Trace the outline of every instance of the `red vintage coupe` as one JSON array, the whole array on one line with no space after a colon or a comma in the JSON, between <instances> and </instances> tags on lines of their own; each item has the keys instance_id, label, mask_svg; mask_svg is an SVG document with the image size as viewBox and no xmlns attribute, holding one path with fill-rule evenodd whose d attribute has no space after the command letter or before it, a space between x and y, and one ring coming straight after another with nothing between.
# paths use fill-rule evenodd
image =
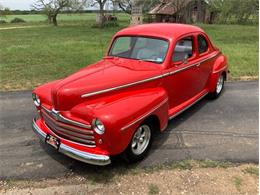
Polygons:
<instances>
[{"instance_id":1,"label":"red vintage coupe","mask_svg":"<svg viewBox=\"0 0 260 195\"><path fill-rule=\"evenodd\" d=\"M173 118L207 95L212 98L217 98L222 91L228 70L227 60L220 50L213 45L204 31L196 26L178 24L149 24L126 28L115 34L106 56L100 61L84 68L62 80L57 80L38 87L32 93L33 100L39 114L33 121L33 129L43 141L51 145L59 151L71 157L84 162L97 165L108 165L111 161L111 156L125 154L126 158L132 162L140 160L146 155L150 148L156 131L161 132L166 129L169 119Z\"/></svg>"}]
</instances>

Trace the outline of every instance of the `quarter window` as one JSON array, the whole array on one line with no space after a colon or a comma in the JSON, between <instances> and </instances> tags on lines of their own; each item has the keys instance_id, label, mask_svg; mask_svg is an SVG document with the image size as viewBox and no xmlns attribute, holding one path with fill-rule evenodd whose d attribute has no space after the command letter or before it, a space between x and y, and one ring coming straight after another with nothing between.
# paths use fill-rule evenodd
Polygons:
<instances>
[{"instance_id":1,"label":"quarter window","mask_svg":"<svg viewBox=\"0 0 260 195\"><path fill-rule=\"evenodd\" d=\"M198 37L198 46L199 54L206 52L208 49L208 43L204 36L200 35Z\"/></svg>"},{"instance_id":2,"label":"quarter window","mask_svg":"<svg viewBox=\"0 0 260 195\"><path fill-rule=\"evenodd\" d=\"M186 37L178 41L176 45L174 50L173 59L172 59L174 62L183 61L184 59L191 58L193 54L193 37L191 36L187 37Z\"/></svg>"}]
</instances>

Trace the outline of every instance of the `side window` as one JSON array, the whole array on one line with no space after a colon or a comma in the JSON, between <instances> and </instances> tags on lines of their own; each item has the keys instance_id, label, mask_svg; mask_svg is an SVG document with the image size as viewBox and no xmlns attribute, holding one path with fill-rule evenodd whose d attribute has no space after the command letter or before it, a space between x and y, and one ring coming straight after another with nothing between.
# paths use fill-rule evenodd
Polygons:
<instances>
[{"instance_id":1,"label":"side window","mask_svg":"<svg viewBox=\"0 0 260 195\"><path fill-rule=\"evenodd\" d=\"M198 46L199 54L206 52L208 49L208 43L204 36L200 35L198 37Z\"/></svg>"},{"instance_id":2,"label":"side window","mask_svg":"<svg viewBox=\"0 0 260 195\"><path fill-rule=\"evenodd\" d=\"M113 46L112 53L110 54L114 55L123 53L129 51L131 42L131 37L120 37L118 38L117 38L115 42L114 41L112 48Z\"/></svg>"},{"instance_id":3,"label":"side window","mask_svg":"<svg viewBox=\"0 0 260 195\"><path fill-rule=\"evenodd\" d=\"M192 36L188 36L190 37L186 37L178 41L175 47L173 56L172 60L175 62L182 61L185 59L193 57L192 56L194 51L193 46L194 45L193 42L194 41Z\"/></svg>"}]
</instances>

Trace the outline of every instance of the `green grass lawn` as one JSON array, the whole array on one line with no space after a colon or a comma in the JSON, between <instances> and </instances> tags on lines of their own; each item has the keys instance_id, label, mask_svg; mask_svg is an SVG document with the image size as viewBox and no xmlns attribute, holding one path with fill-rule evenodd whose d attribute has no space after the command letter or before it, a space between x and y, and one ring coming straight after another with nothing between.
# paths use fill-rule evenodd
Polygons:
<instances>
[{"instance_id":1,"label":"green grass lawn","mask_svg":"<svg viewBox=\"0 0 260 195\"><path fill-rule=\"evenodd\" d=\"M242 76L258 76L258 53L259 37L258 26L231 25L201 25L202 28L207 32L211 39L214 44L221 49L224 54L228 57L229 66L233 79L236 79Z\"/></svg>"},{"instance_id":2,"label":"green grass lawn","mask_svg":"<svg viewBox=\"0 0 260 195\"><path fill-rule=\"evenodd\" d=\"M8 24L0 25L0 73L0 90L30 89L45 82L65 77L81 68L102 58L114 33L120 29L128 25L129 17L123 14L118 14L118 18L120 23L120 27L112 27L103 29L91 28L95 21L95 14L78 14L72 15L64 14L59 17L60 21L60 26L56 27L48 25L44 22L47 19L41 15L31 15L19 16L30 23L25 23L33 28L15 29L1 29L12 26L21 26L21 24L17 25L12 25ZM202 25L203 29L207 32L216 46L220 48L228 57L232 77L237 78L243 76L254 76L258 75L258 26L226 25ZM8 16L8 20L18 16Z\"/></svg>"}]
</instances>

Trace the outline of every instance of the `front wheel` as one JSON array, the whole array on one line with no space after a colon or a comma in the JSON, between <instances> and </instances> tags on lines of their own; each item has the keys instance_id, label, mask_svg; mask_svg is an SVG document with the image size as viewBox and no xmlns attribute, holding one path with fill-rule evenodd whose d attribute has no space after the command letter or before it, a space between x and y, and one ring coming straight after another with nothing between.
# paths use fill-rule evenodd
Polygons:
<instances>
[{"instance_id":1,"label":"front wheel","mask_svg":"<svg viewBox=\"0 0 260 195\"><path fill-rule=\"evenodd\" d=\"M145 157L149 150L150 149L153 137L153 132L152 128L153 128L151 124L147 122L145 122L139 126L135 132L128 147L125 152L127 160L127 161L132 162L136 162L143 159Z\"/></svg>"},{"instance_id":2,"label":"front wheel","mask_svg":"<svg viewBox=\"0 0 260 195\"><path fill-rule=\"evenodd\" d=\"M218 79L216 86L215 91L211 93L209 93L209 97L212 99L214 99L218 98L222 91L223 91L225 78L224 79L224 74L221 74Z\"/></svg>"}]
</instances>

